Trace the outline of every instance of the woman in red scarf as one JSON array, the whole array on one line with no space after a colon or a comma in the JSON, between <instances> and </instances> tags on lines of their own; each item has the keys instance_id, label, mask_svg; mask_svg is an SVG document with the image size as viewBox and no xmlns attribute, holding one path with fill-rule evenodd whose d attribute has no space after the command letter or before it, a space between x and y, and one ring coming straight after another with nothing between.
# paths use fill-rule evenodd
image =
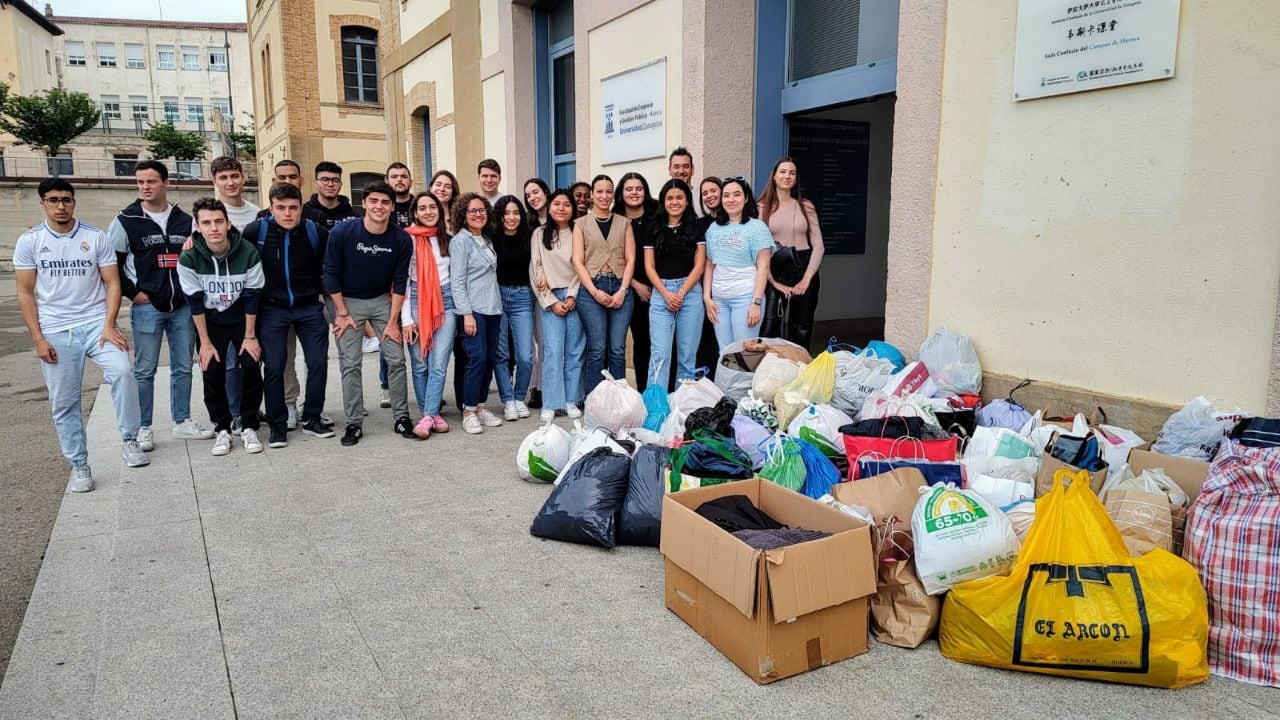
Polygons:
<instances>
[{"instance_id":1,"label":"woman in red scarf","mask_svg":"<svg viewBox=\"0 0 1280 720\"><path fill-rule=\"evenodd\" d=\"M449 235L446 230L444 209L439 199L428 191L415 196L413 203L413 223L404 229L413 238L414 251L410 266L405 302L402 307L401 322L411 361L411 371L415 394L422 417L412 431L417 437L425 439L433 432L448 432L449 426L440 413L447 369L453 349L456 321L449 284Z\"/></svg>"}]
</instances>

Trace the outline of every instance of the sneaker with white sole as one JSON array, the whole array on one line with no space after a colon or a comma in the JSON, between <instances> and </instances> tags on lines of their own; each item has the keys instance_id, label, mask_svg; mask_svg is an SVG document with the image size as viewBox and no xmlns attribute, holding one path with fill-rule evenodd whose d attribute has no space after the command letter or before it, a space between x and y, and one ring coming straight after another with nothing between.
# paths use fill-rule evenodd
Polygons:
<instances>
[{"instance_id":1,"label":"sneaker with white sole","mask_svg":"<svg viewBox=\"0 0 1280 720\"><path fill-rule=\"evenodd\" d=\"M303 423L302 428L303 434L310 435L319 438L330 438L334 436L334 432L331 425L326 425L323 421L312 419Z\"/></svg>"},{"instance_id":2,"label":"sneaker with white sole","mask_svg":"<svg viewBox=\"0 0 1280 720\"><path fill-rule=\"evenodd\" d=\"M275 449L280 449L288 446L287 429L281 426L277 425L269 429L268 447Z\"/></svg>"},{"instance_id":3,"label":"sneaker with white sole","mask_svg":"<svg viewBox=\"0 0 1280 720\"><path fill-rule=\"evenodd\" d=\"M192 440L206 440L214 437L214 431L197 423L192 419L188 418L177 425L172 429L172 436L175 439Z\"/></svg>"},{"instance_id":4,"label":"sneaker with white sole","mask_svg":"<svg viewBox=\"0 0 1280 720\"><path fill-rule=\"evenodd\" d=\"M230 453L232 442L230 433L227 431L218 431L211 450L212 456L224 456Z\"/></svg>"},{"instance_id":5,"label":"sneaker with white sole","mask_svg":"<svg viewBox=\"0 0 1280 720\"><path fill-rule=\"evenodd\" d=\"M376 337L365 337L362 341L362 350L364 354L377 353L380 349L380 340Z\"/></svg>"},{"instance_id":6,"label":"sneaker with white sole","mask_svg":"<svg viewBox=\"0 0 1280 720\"><path fill-rule=\"evenodd\" d=\"M528 406L523 401L517 401L515 402L518 419L529 418L531 414Z\"/></svg>"},{"instance_id":7,"label":"sneaker with white sole","mask_svg":"<svg viewBox=\"0 0 1280 720\"><path fill-rule=\"evenodd\" d=\"M507 421L516 421L519 417L517 407L515 401L508 401L504 406L504 419Z\"/></svg>"},{"instance_id":8,"label":"sneaker with white sole","mask_svg":"<svg viewBox=\"0 0 1280 720\"><path fill-rule=\"evenodd\" d=\"M67 488L67 492L80 493L92 491L95 485L89 464L84 464L73 467Z\"/></svg>"},{"instance_id":9,"label":"sneaker with white sole","mask_svg":"<svg viewBox=\"0 0 1280 720\"><path fill-rule=\"evenodd\" d=\"M566 415L571 419L577 419L582 417L582 412L575 403L567 403L566 408Z\"/></svg>"},{"instance_id":10,"label":"sneaker with white sole","mask_svg":"<svg viewBox=\"0 0 1280 720\"><path fill-rule=\"evenodd\" d=\"M554 421L555 415L555 410L551 409L543 409L540 413L540 421L544 423Z\"/></svg>"},{"instance_id":11,"label":"sneaker with white sole","mask_svg":"<svg viewBox=\"0 0 1280 720\"><path fill-rule=\"evenodd\" d=\"M486 408L482 407L478 409L476 414L485 427L498 427L502 425L503 421Z\"/></svg>"},{"instance_id":12,"label":"sneaker with white sole","mask_svg":"<svg viewBox=\"0 0 1280 720\"><path fill-rule=\"evenodd\" d=\"M149 457L145 453L138 440L125 440L122 445L122 457L127 467L140 467L148 465L150 461Z\"/></svg>"},{"instance_id":13,"label":"sneaker with white sole","mask_svg":"<svg viewBox=\"0 0 1280 720\"><path fill-rule=\"evenodd\" d=\"M381 389L379 397L379 406L384 409L392 407L388 389Z\"/></svg>"},{"instance_id":14,"label":"sneaker with white sole","mask_svg":"<svg viewBox=\"0 0 1280 720\"><path fill-rule=\"evenodd\" d=\"M464 417L462 425L465 432L471 434L478 434L483 433L484 429L480 419L477 414L471 414Z\"/></svg>"},{"instance_id":15,"label":"sneaker with white sole","mask_svg":"<svg viewBox=\"0 0 1280 720\"><path fill-rule=\"evenodd\" d=\"M298 413L296 405L287 405L287 411L286 428L290 431L297 429L298 425Z\"/></svg>"},{"instance_id":16,"label":"sneaker with white sole","mask_svg":"<svg viewBox=\"0 0 1280 720\"><path fill-rule=\"evenodd\" d=\"M252 429L247 428L241 431L241 440L246 453L253 454L259 453L263 451L263 445L259 439L256 431Z\"/></svg>"},{"instance_id":17,"label":"sneaker with white sole","mask_svg":"<svg viewBox=\"0 0 1280 720\"><path fill-rule=\"evenodd\" d=\"M141 426L138 431L136 441L142 451L147 452L154 450L154 434L152 430L149 426Z\"/></svg>"}]
</instances>

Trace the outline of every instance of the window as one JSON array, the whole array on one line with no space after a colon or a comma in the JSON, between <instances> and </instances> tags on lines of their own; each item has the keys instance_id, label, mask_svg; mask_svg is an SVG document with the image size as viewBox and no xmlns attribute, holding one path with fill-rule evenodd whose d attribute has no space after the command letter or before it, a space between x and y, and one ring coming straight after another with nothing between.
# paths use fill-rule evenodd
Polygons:
<instances>
[{"instance_id":1,"label":"window","mask_svg":"<svg viewBox=\"0 0 1280 720\"><path fill-rule=\"evenodd\" d=\"M198 48L191 46L182 46L182 70L201 70Z\"/></svg>"},{"instance_id":2,"label":"window","mask_svg":"<svg viewBox=\"0 0 1280 720\"><path fill-rule=\"evenodd\" d=\"M189 122L204 123L204 111L203 102L201 98L185 98L186 110L186 120Z\"/></svg>"},{"instance_id":3,"label":"window","mask_svg":"<svg viewBox=\"0 0 1280 720\"><path fill-rule=\"evenodd\" d=\"M46 49L44 55L45 53L46 67L46 71L49 75L53 73L53 67L51 54L50 50Z\"/></svg>"},{"instance_id":4,"label":"window","mask_svg":"<svg viewBox=\"0 0 1280 720\"><path fill-rule=\"evenodd\" d=\"M176 69L176 56L174 46L170 45L157 45L157 64L160 69L164 69L171 70Z\"/></svg>"},{"instance_id":5,"label":"window","mask_svg":"<svg viewBox=\"0 0 1280 720\"><path fill-rule=\"evenodd\" d=\"M350 182L351 202L357 207L361 205L364 197L364 188L373 183L385 180L385 176L377 173L353 173L350 177Z\"/></svg>"},{"instance_id":6,"label":"window","mask_svg":"<svg viewBox=\"0 0 1280 720\"><path fill-rule=\"evenodd\" d=\"M231 116L230 100L227 98L213 98L210 102L211 107L222 115L224 119L224 122L230 122Z\"/></svg>"},{"instance_id":7,"label":"window","mask_svg":"<svg viewBox=\"0 0 1280 720\"><path fill-rule=\"evenodd\" d=\"M48 169L49 174L55 176L70 175L74 175L74 165L72 157L68 151L47 159Z\"/></svg>"},{"instance_id":8,"label":"window","mask_svg":"<svg viewBox=\"0 0 1280 720\"><path fill-rule=\"evenodd\" d=\"M102 103L102 114L105 119L114 120L118 120L122 119L119 96L115 95L103 95L101 99Z\"/></svg>"},{"instance_id":9,"label":"window","mask_svg":"<svg viewBox=\"0 0 1280 720\"><path fill-rule=\"evenodd\" d=\"M341 34L343 75L346 102L378 103L377 32L371 29L355 26L342 27Z\"/></svg>"},{"instance_id":10,"label":"window","mask_svg":"<svg viewBox=\"0 0 1280 720\"><path fill-rule=\"evenodd\" d=\"M227 51L224 47L209 48L209 69L212 71L226 72L228 70Z\"/></svg>"},{"instance_id":11,"label":"window","mask_svg":"<svg viewBox=\"0 0 1280 720\"><path fill-rule=\"evenodd\" d=\"M535 71L540 89L539 107L543 108L537 117L539 166L545 168L556 187L568 187L576 177L575 67L574 38L573 34L574 6L572 0L560 0L535 13L536 34L535 39Z\"/></svg>"},{"instance_id":12,"label":"window","mask_svg":"<svg viewBox=\"0 0 1280 720\"><path fill-rule=\"evenodd\" d=\"M66 45L67 59L68 66L86 66L85 45L83 41L67 41Z\"/></svg>"},{"instance_id":13,"label":"window","mask_svg":"<svg viewBox=\"0 0 1280 720\"><path fill-rule=\"evenodd\" d=\"M176 123L179 119L179 106L177 97L162 97L163 115L164 121L168 123Z\"/></svg>"},{"instance_id":14,"label":"window","mask_svg":"<svg viewBox=\"0 0 1280 720\"><path fill-rule=\"evenodd\" d=\"M145 69L145 56L143 44L125 44L126 56L126 67L132 69Z\"/></svg>"},{"instance_id":15,"label":"window","mask_svg":"<svg viewBox=\"0 0 1280 720\"><path fill-rule=\"evenodd\" d=\"M177 162L177 172L180 176L176 179L200 179L202 162L198 160L181 160Z\"/></svg>"},{"instance_id":16,"label":"window","mask_svg":"<svg viewBox=\"0 0 1280 720\"><path fill-rule=\"evenodd\" d=\"M861 13L860 0L791 0L789 80L796 81L857 65Z\"/></svg>"},{"instance_id":17,"label":"window","mask_svg":"<svg viewBox=\"0 0 1280 720\"><path fill-rule=\"evenodd\" d=\"M148 97L144 96L130 96L131 116L132 120L145 120L149 119Z\"/></svg>"},{"instance_id":18,"label":"window","mask_svg":"<svg viewBox=\"0 0 1280 720\"><path fill-rule=\"evenodd\" d=\"M135 173L135 167L138 161L138 154L134 153L113 153L114 165L114 175L118 177L132 177Z\"/></svg>"},{"instance_id":19,"label":"window","mask_svg":"<svg viewBox=\"0 0 1280 720\"><path fill-rule=\"evenodd\" d=\"M98 63L99 67L108 67L112 68L117 67L115 43L96 43Z\"/></svg>"},{"instance_id":20,"label":"window","mask_svg":"<svg viewBox=\"0 0 1280 720\"><path fill-rule=\"evenodd\" d=\"M274 113L274 100L272 84L273 69L271 63L271 56L269 43L263 46L262 54L263 100L265 114L268 118Z\"/></svg>"}]
</instances>

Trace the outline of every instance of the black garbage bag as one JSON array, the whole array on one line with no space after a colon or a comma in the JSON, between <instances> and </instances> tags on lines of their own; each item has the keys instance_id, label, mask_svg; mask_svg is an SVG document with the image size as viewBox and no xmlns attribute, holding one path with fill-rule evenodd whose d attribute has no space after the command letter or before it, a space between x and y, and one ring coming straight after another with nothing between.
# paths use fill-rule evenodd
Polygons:
<instances>
[{"instance_id":1,"label":"black garbage bag","mask_svg":"<svg viewBox=\"0 0 1280 720\"><path fill-rule=\"evenodd\" d=\"M665 494L666 470L669 464L670 449L659 445L645 444L638 449L632 459L627 490L620 513L617 534L617 544L622 545L659 546L661 517L663 499Z\"/></svg>"},{"instance_id":2,"label":"black garbage bag","mask_svg":"<svg viewBox=\"0 0 1280 720\"><path fill-rule=\"evenodd\" d=\"M976 410L972 408L958 408L946 411L936 411L936 416L942 429L947 432L966 438L972 437L976 427Z\"/></svg>"},{"instance_id":3,"label":"black garbage bag","mask_svg":"<svg viewBox=\"0 0 1280 720\"><path fill-rule=\"evenodd\" d=\"M532 535L544 538L611 548L617 544L615 536L618 514L627 490L631 458L602 446L593 450L578 460L551 493L533 522L530 531Z\"/></svg>"},{"instance_id":4,"label":"black garbage bag","mask_svg":"<svg viewBox=\"0 0 1280 720\"><path fill-rule=\"evenodd\" d=\"M689 441L694 439L694 431L700 429L706 429L717 434L733 439L735 435L732 426L732 421L737 409L737 402L726 396L719 399L714 406L707 408L700 408L693 411L686 417L684 440Z\"/></svg>"}]
</instances>

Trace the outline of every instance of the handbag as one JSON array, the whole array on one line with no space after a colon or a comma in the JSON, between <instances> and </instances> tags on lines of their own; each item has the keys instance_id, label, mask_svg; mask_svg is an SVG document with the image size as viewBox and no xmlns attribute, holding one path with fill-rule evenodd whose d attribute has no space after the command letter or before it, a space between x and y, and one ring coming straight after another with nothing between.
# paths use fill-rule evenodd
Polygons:
<instances>
[{"instance_id":1,"label":"handbag","mask_svg":"<svg viewBox=\"0 0 1280 720\"><path fill-rule=\"evenodd\" d=\"M800 251L793 247L775 244L770 261L770 272L774 279L783 285L794 286L802 280L808 265L808 251Z\"/></svg>"}]
</instances>

